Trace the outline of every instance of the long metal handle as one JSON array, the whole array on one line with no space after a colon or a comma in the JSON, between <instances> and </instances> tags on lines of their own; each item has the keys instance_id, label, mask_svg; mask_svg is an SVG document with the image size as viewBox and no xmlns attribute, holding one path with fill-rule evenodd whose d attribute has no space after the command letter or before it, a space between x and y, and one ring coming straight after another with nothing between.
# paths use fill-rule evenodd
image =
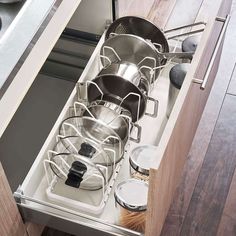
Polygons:
<instances>
[{"instance_id":1,"label":"long metal handle","mask_svg":"<svg viewBox=\"0 0 236 236\"><path fill-rule=\"evenodd\" d=\"M165 34L168 33L175 31L176 31L190 27L192 27L200 25L206 25L206 23L202 21L194 23L193 23L181 26L167 30L164 31Z\"/></svg>"},{"instance_id":2,"label":"long metal handle","mask_svg":"<svg viewBox=\"0 0 236 236\"><path fill-rule=\"evenodd\" d=\"M227 15L225 19L218 17L220 18L216 18L216 21L224 22L224 25L219 36L213 53L208 67L203 79L199 79L195 78L194 77L193 82L201 85L200 88L200 89L204 90L206 86L208 79L209 76L211 71L214 64L215 59L217 55L217 53L221 45L222 39L223 41L224 35L225 33L230 19L230 15Z\"/></svg>"}]
</instances>

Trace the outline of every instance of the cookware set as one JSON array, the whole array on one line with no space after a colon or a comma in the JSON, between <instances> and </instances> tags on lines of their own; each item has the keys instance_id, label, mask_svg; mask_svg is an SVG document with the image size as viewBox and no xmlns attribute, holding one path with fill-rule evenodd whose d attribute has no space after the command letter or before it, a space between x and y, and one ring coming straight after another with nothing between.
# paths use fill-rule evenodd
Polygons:
<instances>
[{"instance_id":1,"label":"cookware set","mask_svg":"<svg viewBox=\"0 0 236 236\"><path fill-rule=\"evenodd\" d=\"M171 52L167 35L177 29L164 32L149 21L138 17L129 16L121 18L113 22L107 30L105 36L105 40L99 53L100 61L100 70L93 79L82 83L78 81L78 88L84 88L84 94L83 99L78 92L78 99L70 109L69 115L60 123L56 145L48 152L48 156L43 163L50 186L46 192L49 199L98 215L102 212L120 169L126 152L126 148L131 142L140 143L142 132L139 121L144 116L157 118L159 101L149 95L161 71L175 58L191 60L195 51ZM121 214L124 218L135 215L131 212L144 212L146 208L149 169L153 162L154 153L157 149L153 146L147 145L138 147L132 152L129 161L131 170L129 179L117 185L114 191L115 203L127 210ZM132 186L145 193L137 204L132 205L129 195L132 191ZM127 227L139 231L143 231L145 216L139 213L136 217L142 221L142 226L139 230L139 225L130 223ZM176 96L170 96L168 117L173 106ZM184 33L170 36L172 39ZM188 25L176 29L189 27ZM68 190L61 193L64 188ZM153 110L148 111L147 107Z\"/></svg>"}]
</instances>

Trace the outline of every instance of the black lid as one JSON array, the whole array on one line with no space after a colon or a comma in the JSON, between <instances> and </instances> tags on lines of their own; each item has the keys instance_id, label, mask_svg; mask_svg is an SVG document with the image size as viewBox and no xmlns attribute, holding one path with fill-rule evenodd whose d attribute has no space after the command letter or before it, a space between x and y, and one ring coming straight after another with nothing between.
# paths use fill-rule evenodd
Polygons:
<instances>
[{"instance_id":1,"label":"black lid","mask_svg":"<svg viewBox=\"0 0 236 236\"><path fill-rule=\"evenodd\" d=\"M79 154L89 158L92 158L94 154L96 151L96 150L93 146L88 143L83 143L82 142L81 147L78 153Z\"/></svg>"},{"instance_id":2,"label":"black lid","mask_svg":"<svg viewBox=\"0 0 236 236\"><path fill-rule=\"evenodd\" d=\"M180 63L182 64L178 64L172 67L169 74L171 84L178 89L180 89L183 83L185 77L187 73L189 66L190 68L190 63Z\"/></svg>"},{"instance_id":3,"label":"black lid","mask_svg":"<svg viewBox=\"0 0 236 236\"><path fill-rule=\"evenodd\" d=\"M200 40L200 35L192 35L194 36L187 37L182 43L182 51L185 52L195 52L198 44L199 44Z\"/></svg>"}]
</instances>

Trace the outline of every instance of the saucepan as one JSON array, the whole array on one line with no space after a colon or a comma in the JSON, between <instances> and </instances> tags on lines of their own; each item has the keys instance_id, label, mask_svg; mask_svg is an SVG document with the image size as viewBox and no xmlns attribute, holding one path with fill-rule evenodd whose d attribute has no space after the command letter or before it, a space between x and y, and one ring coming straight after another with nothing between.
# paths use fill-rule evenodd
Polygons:
<instances>
[{"instance_id":1,"label":"saucepan","mask_svg":"<svg viewBox=\"0 0 236 236\"><path fill-rule=\"evenodd\" d=\"M183 36L190 35L201 32L205 29L203 28L199 28L196 30L192 30L187 32L181 33L179 33L179 30L192 27L199 25L204 25L204 28L206 23L204 22L196 22L192 24L189 24L174 28L164 31L162 30L151 22L143 18L138 17L134 16L126 16L118 19L113 22L109 27L106 32L105 38L106 40L111 37L118 34L128 34L135 35L141 37L146 40L151 42L160 52L169 52L169 50L168 39L175 38ZM171 36L166 36L166 35L171 32L178 32L170 37Z\"/></svg>"},{"instance_id":2,"label":"saucepan","mask_svg":"<svg viewBox=\"0 0 236 236\"><path fill-rule=\"evenodd\" d=\"M161 47L158 49L150 42L140 37L135 35L125 34L120 34L106 40L103 44L100 51L100 55L103 66L106 66L113 63L120 63L124 61L132 63L136 65L140 68L147 79L148 79L149 83L153 83L158 76L161 70L161 68L165 67L166 62L171 59L176 58L191 58L195 52L174 53L166 52L162 52Z\"/></svg>"},{"instance_id":3,"label":"saucepan","mask_svg":"<svg viewBox=\"0 0 236 236\"><path fill-rule=\"evenodd\" d=\"M124 79L129 81L135 85L135 86L140 88L143 92L143 93L147 94L149 93L150 85L149 81L148 80L144 75L136 64L128 62L122 61L121 62L113 63L110 64L106 66L99 72L98 76L103 75L116 75L121 77Z\"/></svg>"},{"instance_id":4,"label":"saucepan","mask_svg":"<svg viewBox=\"0 0 236 236\"><path fill-rule=\"evenodd\" d=\"M132 121L135 122L141 118L144 114L148 115L152 117L156 117L158 110L158 101L152 98L147 96L137 87L132 83L130 81L126 80L119 76L115 75L104 75L96 77L88 86L87 91L87 98L90 103L97 100L102 100L114 103L122 107L127 110L131 113ZM146 111L147 102L153 102L153 113L147 113Z\"/></svg>"},{"instance_id":5,"label":"saucepan","mask_svg":"<svg viewBox=\"0 0 236 236\"><path fill-rule=\"evenodd\" d=\"M145 19L139 17L133 16L125 16L114 21L109 27L106 32L105 38L106 40L111 37L118 34L128 34L135 35L141 37L146 40L148 40L151 42L160 49L161 52L169 52L169 46L166 38L164 34L161 29L160 29L155 25L151 22ZM161 45L161 50L160 48Z\"/></svg>"},{"instance_id":6,"label":"saucepan","mask_svg":"<svg viewBox=\"0 0 236 236\"><path fill-rule=\"evenodd\" d=\"M83 116L89 116L100 121L112 129L118 134L124 145L125 145L128 139L129 139L134 142L138 143L140 142L141 134L141 126L132 122L131 119L131 115L128 111L116 113L118 112L107 105L110 103L103 101L95 101L88 106L89 107L84 106L84 104L77 102L75 102L74 107L81 106L85 108L83 112L82 113ZM133 137L132 134L134 129L136 129L136 137ZM75 111L78 116L76 107L75 108Z\"/></svg>"}]
</instances>

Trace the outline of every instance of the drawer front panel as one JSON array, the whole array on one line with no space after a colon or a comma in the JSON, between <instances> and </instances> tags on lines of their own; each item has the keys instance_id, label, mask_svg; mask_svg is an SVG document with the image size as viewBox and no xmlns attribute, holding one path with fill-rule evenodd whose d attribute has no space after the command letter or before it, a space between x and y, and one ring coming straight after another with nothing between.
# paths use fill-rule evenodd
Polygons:
<instances>
[{"instance_id":1,"label":"drawer front panel","mask_svg":"<svg viewBox=\"0 0 236 236\"><path fill-rule=\"evenodd\" d=\"M26 235L25 227L23 223L17 208L16 204L12 195L11 190L6 177L0 161L0 207L1 211L0 218L0 235L12 235L10 236Z\"/></svg>"},{"instance_id":2,"label":"drawer front panel","mask_svg":"<svg viewBox=\"0 0 236 236\"><path fill-rule=\"evenodd\" d=\"M100 236L141 236L142 234L126 230L125 231L118 227L114 227L109 225L110 224L102 223L89 219L85 217L81 216L70 215L70 214L66 215L64 211L57 211L55 214L55 209L49 207L45 209L45 205L43 211L33 207L29 207L28 205L18 204L20 211L21 215L23 216L24 220L43 225L75 235L82 236L80 235L87 236L93 235ZM51 212L54 211L54 213Z\"/></svg>"},{"instance_id":3,"label":"drawer front panel","mask_svg":"<svg viewBox=\"0 0 236 236\"><path fill-rule=\"evenodd\" d=\"M59 216L51 215L46 212L40 212L40 211L29 208L23 207L21 204L20 209L20 211L23 216L25 220L39 224L45 225L52 228L66 232L70 234L77 235L89 236L90 235L103 236L120 235L118 234L113 234L106 232L105 232L101 229L102 230L97 230L94 228L87 225L83 225L78 222L69 221L68 219L57 217Z\"/></svg>"},{"instance_id":4,"label":"drawer front panel","mask_svg":"<svg viewBox=\"0 0 236 236\"><path fill-rule=\"evenodd\" d=\"M150 180L149 198L148 202L150 207L148 209L147 230L146 235L151 236L160 234L164 222L174 195L175 190L178 185L183 167L189 151L197 128L214 80L218 69L223 43L224 36L228 21L225 24L217 22L213 24L211 36L210 36L205 48L212 52L202 55L202 58L210 54L211 56L207 57L208 63L201 61L196 70L195 75L199 76L207 81L203 91L199 84L192 82L173 130L163 157L158 169L152 169ZM212 40L215 42L213 48L212 44ZM206 63L209 66L205 66Z\"/></svg>"}]
</instances>

